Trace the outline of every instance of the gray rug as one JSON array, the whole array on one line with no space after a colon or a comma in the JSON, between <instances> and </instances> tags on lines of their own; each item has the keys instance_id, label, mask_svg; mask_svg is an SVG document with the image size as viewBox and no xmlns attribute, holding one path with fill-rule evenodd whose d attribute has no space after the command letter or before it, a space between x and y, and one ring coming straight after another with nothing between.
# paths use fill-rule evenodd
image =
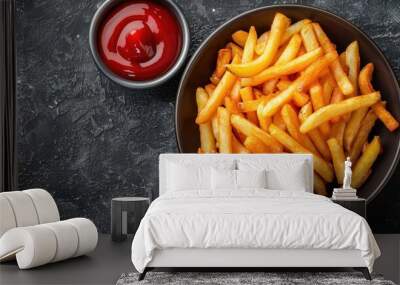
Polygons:
<instances>
[{"instance_id":1,"label":"gray rug","mask_svg":"<svg viewBox=\"0 0 400 285\"><path fill-rule=\"evenodd\" d=\"M148 272L144 280L137 282L138 273L134 273L122 274L116 285L139 285L154 284L161 285L165 284L178 285L194 284L233 285L259 284L276 285L318 284L331 285L356 285L360 284L389 285L396 285L393 282L385 280L379 275L372 275L373 281L366 280L361 273L357 272L267 272L191 272Z\"/></svg>"}]
</instances>

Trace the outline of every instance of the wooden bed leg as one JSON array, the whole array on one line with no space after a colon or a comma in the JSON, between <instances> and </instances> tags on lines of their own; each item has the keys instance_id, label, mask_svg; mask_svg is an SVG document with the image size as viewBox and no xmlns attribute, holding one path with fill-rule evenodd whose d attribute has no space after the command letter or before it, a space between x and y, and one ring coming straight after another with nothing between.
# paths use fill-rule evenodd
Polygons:
<instances>
[{"instance_id":1,"label":"wooden bed leg","mask_svg":"<svg viewBox=\"0 0 400 285\"><path fill-rule=\"evenodd\" d=\"M360 271L362 272L366 280L372 280L371 276L367 267L358 267L353 269L356 269L354 270Z\"/></svg>"},{"instance_id":2,"label":"wooden bed leg","mask_svg":"<svg viewBox=\"0 0 400 285\"><path fill-rule=\"evenodd\" d=\"M143 272L139 274L138 281L142 281L145 277L146 274L148 270L146 267Z\"/></svg>"}]
</instances>

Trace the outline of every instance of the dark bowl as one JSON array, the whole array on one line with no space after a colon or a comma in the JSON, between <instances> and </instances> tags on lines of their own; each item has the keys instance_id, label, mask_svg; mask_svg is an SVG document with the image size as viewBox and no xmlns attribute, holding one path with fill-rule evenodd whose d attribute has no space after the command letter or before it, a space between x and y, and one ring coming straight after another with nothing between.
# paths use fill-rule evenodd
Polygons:
<instances>
[{"instance_id":1,"label":"dark bowl","mask_svg":"<svg viewBox=\"0 0 400 285\"><path fill-rule=\"evenodd\" d=\"M343 51L354 39L359 42L362 66L369 62L373 63L375 67L373 78L373 84L376 89L381 91L382 97L387 103L388 108L396 118L400 118L400 89L395 76L387 60L380 50L372 40L358 28L349 22L329 12L316 8L299 5L278 5L258 8L244 13L228 21L211 34L199 47L187 65L180 83L176 101L176 112L175 117L177 142L180 151L186 153L196 152L199 145L199 134L198 127L195 123L195 117L197 113L197 108L195 98L195 91L198 86L203 86L208 83L208 79L213 71L218 49L224 47L227 42L231 40L231 34L238 29L248 30L250 25L254 25L259 33L271 25L275 12L281 12L291 18L293 22L306 18L319 22L328 35L337 46L338 51ZM380 136L382 140L383 152L373 166L373 172L363 186L359 189L358 194L369 202L381 191L393 173L398 163L400 152L400 130L390 133L379 121L371 134Z\"/></svg>"}]
</instances>

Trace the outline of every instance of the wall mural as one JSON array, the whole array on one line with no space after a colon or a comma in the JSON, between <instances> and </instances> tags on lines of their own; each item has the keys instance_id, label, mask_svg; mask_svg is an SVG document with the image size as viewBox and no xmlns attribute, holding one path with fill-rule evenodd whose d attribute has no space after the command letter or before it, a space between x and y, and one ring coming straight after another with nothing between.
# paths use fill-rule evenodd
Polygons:
<instances>
[{"instance_id":1,"label":"wall mural","mask_svg":"<svg viewBox=\"0 0 400 285\"><path fill-rule=\"evenodd\" d=\"M174 118L176 93L182 71L162 85L151 89L141 90L131 90L116 84L100 72L93 61L88 42L90 20L102 1L84 0L73 5L61 0L24 1L20 0L17 4L16 34L17 40L17 140L19 189L38 187L46 188L54 196L63 219L79 215L93 220L102 232L109 232L111 198L119 196L145 196L156 197L158 190L158 154L168 152L177 152ZM271 4L270 1L251 1L229 2L219 1L175 1L182 7L191 30L191 44L189 55L193 54L201 42L216 28L239 13L261 5ZM382 9L365 9L367 15L356 18L350 12L359 8L343 9L338 1L331 1L322 7L350 20L364 30L379 46L393 65L397 78L400 72L397 62L400 57L400 51L394 47L400 44L399 27L395 15L380 15ZM400 232L400 194L397 190L400 186L400 167L398 167L387 186L368 207L369 222L375 232L386 233ZM310 6L315 1L306 1Z\"/></svg>"}]
</instances>

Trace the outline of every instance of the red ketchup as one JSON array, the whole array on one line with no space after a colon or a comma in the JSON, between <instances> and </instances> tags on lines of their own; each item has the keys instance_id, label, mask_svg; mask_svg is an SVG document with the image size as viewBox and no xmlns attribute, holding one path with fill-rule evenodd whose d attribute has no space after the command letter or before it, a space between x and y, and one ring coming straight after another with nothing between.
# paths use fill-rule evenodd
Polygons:
<instances>
[{"instance_id":1,"label":"red ketchup","mask_svg":"<svg viewBox=\"0 0 400 285\"><path fill-rule=\"evenodd\" d=\"M174 63L180 52L182 41L181 29L175 16L167 7L151 1L126 1L112 9L100 26L98 37L98 48L102 59L109 69L118 75L127 79L138 81L150 80L159 76L166 72Z\"/></svg>"}]
</instances>

